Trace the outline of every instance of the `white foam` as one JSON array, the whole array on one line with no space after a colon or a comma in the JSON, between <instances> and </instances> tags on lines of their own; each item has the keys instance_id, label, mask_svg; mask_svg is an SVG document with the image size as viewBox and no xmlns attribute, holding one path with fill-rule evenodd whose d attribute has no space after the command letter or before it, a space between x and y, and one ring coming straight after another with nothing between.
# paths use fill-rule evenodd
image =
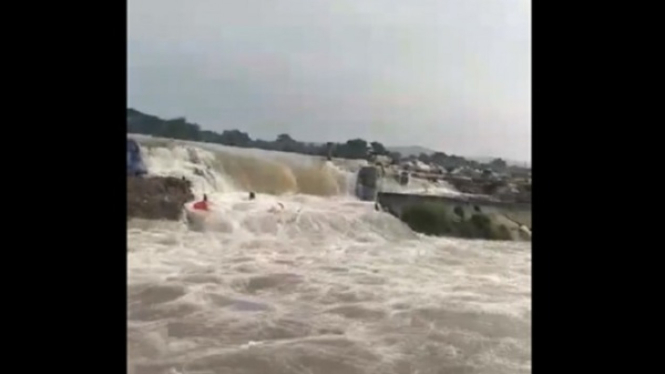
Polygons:
<instances>
[{"instance_id":1,"label":"white foam","mask_svg":"<svg viewBox=\"0 0 665 374\"><path fill-rule=\"evenodd\" d=\"M326 162L306 156L193 144L148 148L146 166L155 174L182 176L193 180L197 194L207 193L212 209L201 231L190 230L183 222L130 221L128 231L129 345L131 370L136 373L151 372L211 373L216 372L273 373L423 373L435 370L504 373L530 373L531 255L529 243L476 241L425 237L412 232L396 218L374 210L373 204L356 200L349 193L354 171L362 162ZM272 174L274 184L262 188L276 190L279 194L258 193L255 200L248 200L247 186L264 181L260 173ZM222 166L233 166L232 161L255 167L256 175L237 167L230 175ZM297 193L303 187L320 195ZM198 160L191 160L190 148L194 147ZM220 163L220 154L231 159ZM194 171L207 168L207 174Z\"/></svg>"}]
</instances>

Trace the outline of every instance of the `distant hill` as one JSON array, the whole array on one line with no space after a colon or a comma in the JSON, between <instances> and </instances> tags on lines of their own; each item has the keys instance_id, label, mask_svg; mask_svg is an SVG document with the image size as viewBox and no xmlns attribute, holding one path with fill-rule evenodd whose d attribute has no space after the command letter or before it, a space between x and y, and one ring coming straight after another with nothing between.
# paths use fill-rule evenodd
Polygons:
<instances>
[{"instance_id":1,"label":"distant hill","mask_svg":"<svg viewBox=\"0 0 665 374\"><path fill-rule=\"evenodd\" d=\"M419 155L422 153L428 154L432 154L436 152L436 151L424 147L418 146L391 146L386 148L391 152L399 152L403 157L407 157L411 155Z\"/></svg>"}]
</instances>

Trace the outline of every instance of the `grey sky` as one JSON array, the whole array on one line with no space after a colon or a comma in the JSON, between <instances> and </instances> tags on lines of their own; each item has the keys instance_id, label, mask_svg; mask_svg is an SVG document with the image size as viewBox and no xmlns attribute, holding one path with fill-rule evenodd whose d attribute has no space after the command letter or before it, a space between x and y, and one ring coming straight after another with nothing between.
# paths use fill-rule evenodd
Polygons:
<instances>
[{"instance_id":1,"label":"grey sky","mask_svg":"<svg viewBox=\"0 0 665 374\"><path fill-rule=\"evenodd\" d=\"M342 141L356 137L379 141L387 145L419 145L446 152L476 156L498 156L527 161L531 158L531 0L129 0L128 63L129 106L148 113L166 117L183 116L207 129L218 131L236 128L246 131L254 138L271 139L284 132L304 141Z\"/></svg>"}]
</instances>

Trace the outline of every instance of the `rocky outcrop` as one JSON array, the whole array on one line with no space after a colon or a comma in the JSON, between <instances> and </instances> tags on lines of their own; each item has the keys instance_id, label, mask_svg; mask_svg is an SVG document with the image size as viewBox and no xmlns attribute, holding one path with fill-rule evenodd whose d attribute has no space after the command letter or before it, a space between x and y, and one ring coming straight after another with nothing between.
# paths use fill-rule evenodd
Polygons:
<instances>
[{"instance_id":1,"label":"rocky outcrop","mask_svg":"<svg viewBox=\"0 0 665 374\"><path fill-rule=\"evenodd\" d=\"M487 238L521 240L530 240L531 234L531 204L521 203L510 203L493 200L489 197L473 196L450 196L422 195L401 193L379 192L377 201L383 211L386 211L410 225L413 230L421 232L455 236ZM475 216L481 216L477 222L466 222ZM411 210L411 216L405 219L404 215Z\"/></svg>"},{"instance_id":2,"label":"rocky outcrop","mask_svg":"<svg viewBox=\"0 0 665 374\"><path fill-rule=\"evenodd\" d=\"M168 220L180 220L183 209L183 204L194 199L194 195L191 191L191 182L186 180L173 177L138 177L128 176L127 181L127 218L159 219Z\"/></svg>"}]
</instances>

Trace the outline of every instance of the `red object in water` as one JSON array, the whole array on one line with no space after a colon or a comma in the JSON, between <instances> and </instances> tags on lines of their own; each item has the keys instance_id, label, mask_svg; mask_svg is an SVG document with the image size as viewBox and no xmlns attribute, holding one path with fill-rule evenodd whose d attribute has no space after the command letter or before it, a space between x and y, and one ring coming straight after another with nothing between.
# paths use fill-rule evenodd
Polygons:
<instances>
[{"instance_id":1,"label":"red object in water","mask_svg":"<svg viewBox=\"0 0 665 374\"><path fill-rule=\"evenodd\" d=\"M209 210L207 201L200 201L193 204L193 208L196 210L202 210L207 211Z\"/></svg>"}]
</instances>

